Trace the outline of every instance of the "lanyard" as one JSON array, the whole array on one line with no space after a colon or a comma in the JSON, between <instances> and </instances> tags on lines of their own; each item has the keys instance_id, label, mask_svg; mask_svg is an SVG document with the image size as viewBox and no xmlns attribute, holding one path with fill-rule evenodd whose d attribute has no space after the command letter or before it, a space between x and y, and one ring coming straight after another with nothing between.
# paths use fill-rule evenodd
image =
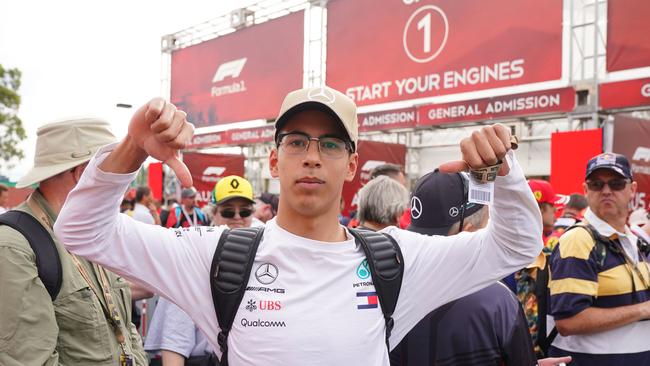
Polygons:
<instances>
[{"instance_id":1,"label":"lanyard","mask_svg":"<svg viewBox=\"0 0 650 366\"><path fill-rule=\"evenodd\" d=\"M636 297L637 296L636 291L637 293L635 281L634 272L638 276L645 287L646 290L650 289L650 285L648 281L639 268L639 265L646 263L645 257L637 247L637 255L639 255L641 259L636 265L634 263L622 246L620 239L618 241L610 240L614 245L615 251L623 257L625 261L625 266L627 270L630 275L632 283L632 291Z\"/></svg>"},{"instance_id":2,"label":"lanyard","mask_svg":"<svg viewBox=\"0 0 650 366\"><path fill-rule=\"evenodd\" d=\"M192 217L192 219L191 221L189 215L186 210L184 206L181 207L181 208L187 222L190 223L191 226L198 226L197 223L197 215L195 211Z\"/></svg>"},{"instance_id":3,"label":"lanyard","mask_svg":"<svg viewBox=\"0 0 650 366\"><path fill-rule=\"evenodd\" d=\"M103 268L95 267L100 276L103 297L106 303L99 302L106 318L113 328L116 339L121 349L120 360L120 366L129 366L133 364L133 357L127 353L126 348L125 336L122 331L122 322L110 291L110 285ZM46 224L51 229L53 229L53 224L47 215L37 202L36 203L31 194L26 203L37 216L41 222ZM82 265L76 255L68 252L70 255L77 269L93 292L99 300L99 292L95 287L88 273Z\"/></svg>"}]
</instances>

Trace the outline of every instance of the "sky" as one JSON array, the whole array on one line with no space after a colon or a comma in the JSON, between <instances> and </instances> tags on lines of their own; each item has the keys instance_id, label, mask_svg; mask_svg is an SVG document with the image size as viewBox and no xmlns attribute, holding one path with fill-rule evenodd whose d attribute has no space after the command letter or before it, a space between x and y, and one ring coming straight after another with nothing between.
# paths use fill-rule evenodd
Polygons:
<instances>
[{"instance_id":1,"label":"sky","mask_svg":"<svg viewBox=\"0 0 650 366\"><path fill-rule=\"evenodd\" d=\"M251 1L216 0L212 1L187 0L129 1L122 0L104 1L77 1L73 0L31 1L0 0L0 63L6 68L19 68L22 73L22 85L19 91L22 101L18 115L22 119L28 137L21 145L26 157L14 168L0 172L16 181L32 166L37 127L67 116L92 115L108 119L118 137L124 136L132 110L116 108L117 103L131 104L136 108L161 93L161 63L160 40L163 35L177 32L191 26L217 17L235 8L241 7Z\"/></svg>"}]
</instances>

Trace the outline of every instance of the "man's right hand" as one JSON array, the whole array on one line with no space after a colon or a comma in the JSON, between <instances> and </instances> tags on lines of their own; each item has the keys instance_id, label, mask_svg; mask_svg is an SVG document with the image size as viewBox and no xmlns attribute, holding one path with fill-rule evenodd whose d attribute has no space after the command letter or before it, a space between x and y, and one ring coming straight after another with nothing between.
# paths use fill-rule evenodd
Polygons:
<instances>
[{"instance_id":1,"label":"man's right hand","mask_svg":"<svg viewBox=\"0 0 650 366\"><path fill-rule=\"evenodd\" d=\"M138 170L147 157L151 156L166 163L175 173L184 187L192 187L192 179L189 171L185 164L179 159L179 150L185 147L192 137L194 129L193 125L186 120L186 113L177 110L173 104L165 102L162 98L154 98L136 111L131 120L128 134L106 158L98 167L105 172L124 174Z\"/></svg>"},{"instance_id":2,"label":"man's right hand","mask_svg":"<svg viewBox=\"0 0 650 366\"><path fill-rule=\"evenodd\" d=\"M128 135L136 145L150 156L167 164L175 173L184 187L192 186L192 179L189 171L185 164L179 159L179 150L184 148L191 139L194 132L194 126L186 120L186 113L177 109L174 105L161 98L154 98L135 112L129 125Z\"/></svg>"}]
</instances>

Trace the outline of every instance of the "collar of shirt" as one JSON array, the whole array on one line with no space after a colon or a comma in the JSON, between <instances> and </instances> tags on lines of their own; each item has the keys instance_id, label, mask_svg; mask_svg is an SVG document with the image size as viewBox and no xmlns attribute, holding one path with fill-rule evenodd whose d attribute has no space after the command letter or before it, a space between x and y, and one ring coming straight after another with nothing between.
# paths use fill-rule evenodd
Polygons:
<instances>
[{"instance_id":1,"label":"collar of shirt","mask_svg":"<svg viewBox=\"0 0 650 366\"><path fill-rule=\"evenodd\" d=\"M611 238L612 236L616 235L627 254L632 259L634 263L638 263L638 258L636 246L637 246L637 237L626 224L625 229L625 233L616 230L609 224L600 218L588 208L584 215L585 220L595 228L600 234Z\"/></svg>"},{"instance_id":2,"label":"collar of shirt","mask_svg":"<svg viewBox=\"0 0 650 366\"><path fill-rule=\"evenodd\" d=\"M44 211L46 215L48 215L50 220L52 223L56 222L57 216L58 216L52 209L49 204L38 189L36 189L31 195L31 196Z\"/></svg>"}]
</instances>

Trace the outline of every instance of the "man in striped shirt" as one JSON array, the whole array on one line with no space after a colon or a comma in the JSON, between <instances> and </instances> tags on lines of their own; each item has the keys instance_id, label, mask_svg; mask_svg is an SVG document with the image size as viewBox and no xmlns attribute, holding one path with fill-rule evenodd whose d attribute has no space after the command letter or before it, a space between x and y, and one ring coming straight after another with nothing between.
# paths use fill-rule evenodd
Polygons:
<instances>
[{"instance_id":1,"label":"man in striped shirt","mask_svg":"<svg viewBox=\"0 0 650 366\"><path fill-rule=\"evenodd\" d=\"M584 188L589 207L584 216L585 220L581 225L566 232L561 238L550 257L551 279L550 285L551 301L550 312L553 316L560 335L555 339L549 352L551 356L570 355L574 358L572 365L650 365L650 359L650 297L650 276L647 253L640 249L639 241L626 224L630 203L637 189L637 184L633 179L628 160L620 154L604 153L593 158L588 162Z\"/></svg>"}]
</instances>

